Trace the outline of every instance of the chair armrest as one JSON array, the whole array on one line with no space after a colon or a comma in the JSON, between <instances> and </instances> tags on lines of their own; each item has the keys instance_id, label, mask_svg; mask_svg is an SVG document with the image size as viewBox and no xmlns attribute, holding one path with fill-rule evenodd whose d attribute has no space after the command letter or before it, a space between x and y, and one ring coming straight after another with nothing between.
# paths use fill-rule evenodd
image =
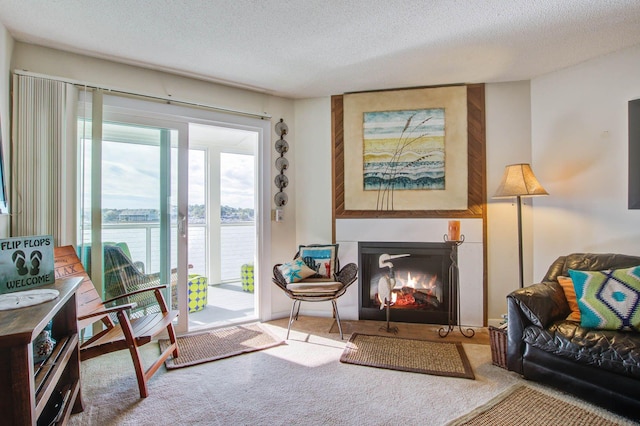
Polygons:
<instances>
[{"instance_id":1,"label":"chair armrest","mask_svg":"<svg viewBox=\"0 0 640 426\"><path fill-rule=\"evenodd\" d=\"M285 279L283 275L281 273L279 268L282 264L276 264L273 268L273 274L272 281L282 289L286 292L288 292L287 288L287 284Z\"/></svg>"},{"instance_id":2,"label":"chair armrest","mask_svg":"<svg viewBox=\"0 0 640 426\"><path fill-rule=\"evenodd\" d=\"M136 290L119 295L110 299L103 301L105 302L102 303L107 304L120 299L137 294L142 293L149 291L153 291L157 289L163 289L167 287L167 285L158 285Z\"/></svg>"},{"instance_id":3,"label":"chair armrest","mask_svg":"<svg viewBox=\"0 0 640 426\"><path fill-rule=\"evenodd\" d=\"M134 308L138 305L134 302L129 304L119 305L99 310L86 315L80 316L77 318L79 321L93 317L100 316L107 314L114 313Z\"/></svg>"},{"instance_id":4,"label":"chair armrest","mask_svg":"<svg viewBox=\"0 0 640 426\"><path fill-rule=\"evenodd\" d=\"M340 281L342 283L347 287L355 281L357 277L358 268L355 263L350 263L346 265L335 274L336 281Z\"/></svg>"}]
</instances>

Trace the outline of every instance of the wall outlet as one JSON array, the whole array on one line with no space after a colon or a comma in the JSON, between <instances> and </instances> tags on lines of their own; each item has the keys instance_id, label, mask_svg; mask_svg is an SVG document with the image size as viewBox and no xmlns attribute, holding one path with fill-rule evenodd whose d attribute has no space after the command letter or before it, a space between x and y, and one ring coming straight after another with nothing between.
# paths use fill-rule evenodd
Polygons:
<instances>
[{"instance_id":1,"label":"wall outlet","mask_svg":"<svg viewBox=\"0 0 640 426\"><path fill-rule=\"evenodd\" d=\"M276 210L272 210L272 220L279 222L283 221L284 217L284 213L282 209L274 209Z\"/></svg>"}]
</instances>

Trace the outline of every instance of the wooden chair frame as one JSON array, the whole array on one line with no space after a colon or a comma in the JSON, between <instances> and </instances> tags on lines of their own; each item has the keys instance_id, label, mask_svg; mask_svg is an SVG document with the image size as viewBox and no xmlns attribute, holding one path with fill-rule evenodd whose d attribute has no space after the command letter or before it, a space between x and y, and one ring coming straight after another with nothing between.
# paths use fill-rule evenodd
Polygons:
<instances>
[{"instance_id":1,"label":"wooden chair frame","mask_svg":"<svg viewBox=\"0 0 640 426\"><path fill-rule=\"evenodd\" d=\"M54 248L56 278L80 276L84 279L77 294L78 330L100 321L104 329L80 344L80 357L84 360L115 351L129 349L132 358L141 398L145 398L149 395L147 382L166 360L170 356L177 358L179 353L173 321L178 315L178 311L169 310L161 292L166 286L162 285L141 289L103 301L84 269L72 245ZM153 292L161 311L136 318L130 318L129 313L137 304L131 303L114 306L106 306L113 301L144 292ZM166 331L171 344L148 369L144 370L139 347L152 341L155 336ZM112 315L117 316L117 323L112 319Z\"/></svg>"}]
</instances>

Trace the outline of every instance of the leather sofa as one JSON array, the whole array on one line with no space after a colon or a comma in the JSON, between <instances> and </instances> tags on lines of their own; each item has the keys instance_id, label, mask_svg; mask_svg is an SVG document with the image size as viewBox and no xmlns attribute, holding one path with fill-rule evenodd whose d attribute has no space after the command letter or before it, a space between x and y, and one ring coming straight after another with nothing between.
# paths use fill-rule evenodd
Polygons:
<instances>
[{"instance_id":1,"label":"leather sofa","mask_svg":"<svg viewBox=\"0 0 640 426\"><path fill-rule=\"evenodd\" d=\"M587 254L578 253L559 257L549 268L542 282L515 291L508 295L507 368L524 376L524 378L545 383L626 416L635 419L640 419L640 331L622 331L600 330L582 328L579 322L566 320L570 310L564 291L557 280L557 276L568 276L569 269L588 271L625 268L640 265L640 257L617 254Z\"/></svg>"}]
</instances>

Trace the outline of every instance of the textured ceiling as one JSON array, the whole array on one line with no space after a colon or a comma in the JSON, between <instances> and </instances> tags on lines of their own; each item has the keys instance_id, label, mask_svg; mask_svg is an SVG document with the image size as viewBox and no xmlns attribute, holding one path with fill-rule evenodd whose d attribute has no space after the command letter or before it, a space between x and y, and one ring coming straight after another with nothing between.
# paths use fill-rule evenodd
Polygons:
<instances>
[{"instance_id":1,"label":"textured ceiling","mask_svg":"<svg viewBox=\"0 0 640 426\"><path fill-rule=\"evenodd\" d=\"M305 98L359 91L456 83L515 81L534 77L640 43L640 0L247 0L49 0L0 0L0 20L16 40L237 86L293 98Z\"/></svg>"}]
</instances>

